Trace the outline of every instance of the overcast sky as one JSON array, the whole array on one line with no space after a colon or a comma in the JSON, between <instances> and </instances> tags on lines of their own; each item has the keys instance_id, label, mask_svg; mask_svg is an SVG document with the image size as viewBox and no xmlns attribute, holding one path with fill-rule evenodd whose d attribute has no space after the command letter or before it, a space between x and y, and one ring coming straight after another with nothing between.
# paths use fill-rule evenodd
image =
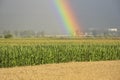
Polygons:
<instances>
[{"instance_id":1,"label":"overcast sky","mask_svg":"<svg viewBox=\"0 0 120 80\"><path fill-rule=\"evenodd\" d=\"M59 20L57 20L56 15L58 15L56 11L55 13L55 7L53 1L54 0L0 0L0 30L5 30L3 29L12 30L28 30L41 31L45 31L46 33L53 34L64 34L65 32L64 28L62 27L61 26ZM76 19L77 17L78 22L82 24L82 28L84 29L97 28L95 29L99 28L116 27L120 27L120 0L67 0L70 1L70 5L73 12L74 11Z\"/></svg>"}]
</instances>

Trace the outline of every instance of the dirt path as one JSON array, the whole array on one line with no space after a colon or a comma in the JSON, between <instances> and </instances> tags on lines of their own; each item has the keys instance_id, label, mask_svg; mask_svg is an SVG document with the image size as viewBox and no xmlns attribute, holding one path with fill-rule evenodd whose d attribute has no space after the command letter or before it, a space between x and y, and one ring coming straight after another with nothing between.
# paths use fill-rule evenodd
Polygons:
<instances>
[{"instance_id":1,"label":"dirt path","mask_svg":"<svg viewBox=\"0 0 120 80\"><path fill-rule=\"evenodd\" d=\"M120 80L120 60L118 61L108 61L92 62L73 62L69 63L55 64L51 64L36 66L19 67L11 68L0 68L0 80Z\"/></svg>"}]
</instances>

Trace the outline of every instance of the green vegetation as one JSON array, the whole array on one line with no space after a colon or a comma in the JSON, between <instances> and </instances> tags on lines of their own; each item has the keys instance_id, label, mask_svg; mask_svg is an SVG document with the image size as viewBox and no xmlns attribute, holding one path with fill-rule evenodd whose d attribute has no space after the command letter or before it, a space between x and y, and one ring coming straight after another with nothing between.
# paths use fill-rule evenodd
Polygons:
<instances>
[{"instance_id":1,"label":"green vegetation","mask_svg":"<svg viewBox=\"0 0 120 80\"><path fill-rule=\"evenodd\" d=\"M80 39L74 40L76 39L71 40L47 39L0 39L0 67L12 67L17 66L34 65L44 64L53 63L69 62L74 61L89 61L112 60L120 60L120 42L119 40L105 39Z\"/></svg>"},{"instance_id":2,"label":"green vegetation","mask_svg":"<svg viewBox=\"0 0 120 80\"><path fill-rule=\"evenodd\" d=\"M6 34L5 33L4 38L12 38L14 36L11 34Z\"/></svg>"}]
</instances>

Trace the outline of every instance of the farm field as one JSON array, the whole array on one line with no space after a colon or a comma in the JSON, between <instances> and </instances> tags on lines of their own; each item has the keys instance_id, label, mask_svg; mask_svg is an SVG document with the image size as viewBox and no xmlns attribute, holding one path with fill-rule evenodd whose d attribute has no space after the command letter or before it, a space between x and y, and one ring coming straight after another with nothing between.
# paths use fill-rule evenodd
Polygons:
<instances>
[{"instance_id":1,"label":"farm field","mask_svg":"<svg viewBox=\"0 0 120 80\"><path fill-rule=\"evenodd\" d=\"M52 64L48 64L36 66L28 66L22 67L6 68L0 68L0 79L5 80L120 80L120 60L116 60L118 61L106 61L84 62L72 62L68 63Z\"/></svg>"},{"instance_id":2,"label":"farm field","mask_svg":"<svg viewBox=\"0 0 120 80\"><path fill-rule=\"evenodd\" d=\"M98 61L115 60L120 60L120 40L118 39L81 39L83 38L77 39L79 38L67 39L68 38L62 39L57 38L49 39L43 38L41 39L0 39L0 67L2 68L7 67L24 66L34 65L47 64L59 63L74 62L81 62L86 61L84 62Z\"/></svg>"},{"instance_id":3,"label":"farm field","mask_svg":"<svg viewBox=\"0 0 120 80\"><path fill-rule=\"evenodd\" d=\"M71 39L66 38L62 39L58 38L42 38L38 39L0 39L0 79L5 80L120 80L120 40L118 39L91 39L85 38L87 39L77 38L69 38Z\"/></svg>"}]
</instances>

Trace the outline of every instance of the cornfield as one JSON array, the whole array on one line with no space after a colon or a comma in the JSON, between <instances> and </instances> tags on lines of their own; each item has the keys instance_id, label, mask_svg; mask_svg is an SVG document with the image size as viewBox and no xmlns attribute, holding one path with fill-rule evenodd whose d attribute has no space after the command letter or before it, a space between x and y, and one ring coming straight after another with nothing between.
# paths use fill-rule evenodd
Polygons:
<instances>
[{"instance_id":1,"label":"cornfield","mask_svg":"<svg viewBox=\"0 0 120 80\"><path fill-rule=\"evenodd\" d=\"M0 39L0 67L13 67L18 66L35 65L53 63L59 63L75 61L95 61L116 60L120 60L120 41L117 39Z\"/></svg>"}]
</instances>

